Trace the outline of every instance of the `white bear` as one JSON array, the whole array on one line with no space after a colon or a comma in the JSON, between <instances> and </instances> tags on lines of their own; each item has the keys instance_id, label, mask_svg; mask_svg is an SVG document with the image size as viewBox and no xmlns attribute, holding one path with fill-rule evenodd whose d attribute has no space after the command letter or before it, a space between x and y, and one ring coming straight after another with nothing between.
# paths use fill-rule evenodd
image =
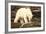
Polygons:
<instances>
[{"instance_id":1,"label":"white bear","mask_svg":"<svg viewBox=\"0 0 46 34\"><path fill-rule=\"evenodd\" d=\"M32 16L32 12L30 8L19 8L21 9L17 9L19 10L17 11L15 19L14 18L14 23L18 23L16 22L20 19L18 18L24 18L25 24L29 23L31 21L33 14ZM24 24L22 20L21 19L21 24ZM28 16L29 21L28 23L27 18Z\"/></svg>"}]
</instances>

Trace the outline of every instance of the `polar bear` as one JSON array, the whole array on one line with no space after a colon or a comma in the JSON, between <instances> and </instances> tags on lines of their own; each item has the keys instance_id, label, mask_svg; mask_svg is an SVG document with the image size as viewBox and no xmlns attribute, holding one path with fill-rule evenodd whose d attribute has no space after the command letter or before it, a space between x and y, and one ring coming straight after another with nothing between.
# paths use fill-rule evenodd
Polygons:
<instances>
[{"instance_id":1,"label":"polar bear","mask_svg":"<svg viewBox=\"0 0 46 34\"><path fill-rule=\"evenodd\" d=\"M31 21L33 14L32 16L32 12L30 8L22 8L18 9L18 10L16 14L16 16L14 20L14 24L15 22L16 24L19 19L20 18L24 18L25 24L29 23ZM21 24L24 24L22 20L21 19ZM27 16L29 20L29 21L28 23Z\"/></svg>"}]
</instances>

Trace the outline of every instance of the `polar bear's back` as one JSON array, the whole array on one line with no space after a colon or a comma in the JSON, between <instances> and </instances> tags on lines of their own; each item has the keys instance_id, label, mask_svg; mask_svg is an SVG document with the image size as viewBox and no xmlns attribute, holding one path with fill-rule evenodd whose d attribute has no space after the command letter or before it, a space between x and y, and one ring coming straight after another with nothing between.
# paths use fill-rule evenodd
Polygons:
<instances>
[{"instance_id":1,"label":"polar bear's back","mask_svg":"<svg viewBox=\"0 0 46 34\"><path fill-rule=\"evenodd\" d=\"M22 16L26 16L26 9L25 8L22 8L18 9L18 10L16 15L20 16L24 17Z\"/></svg>"}]
</instances>

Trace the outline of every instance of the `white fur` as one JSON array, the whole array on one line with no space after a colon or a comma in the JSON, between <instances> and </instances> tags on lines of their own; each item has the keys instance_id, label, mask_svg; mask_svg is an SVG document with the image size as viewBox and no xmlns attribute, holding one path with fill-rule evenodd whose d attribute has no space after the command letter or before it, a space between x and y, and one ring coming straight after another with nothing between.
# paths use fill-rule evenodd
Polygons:
<instances>
[{"instance_id":1,"label":"white fur","mask_svg":"<svg viewBox=\"0 0 46 34\"><path fill-rule=\"evenodd\" d=\"M30 8L21 8L17 11L16 16L15 20L14 18L14 23L18 23L17 22L20 17L23 18L24 18L25 24L30 23L28 22L26 17L28 17L29 21L32 19L32 15L33 16ZM21 23L22 24L24 24L22 20Z\"/></svg>"}]
</instances>

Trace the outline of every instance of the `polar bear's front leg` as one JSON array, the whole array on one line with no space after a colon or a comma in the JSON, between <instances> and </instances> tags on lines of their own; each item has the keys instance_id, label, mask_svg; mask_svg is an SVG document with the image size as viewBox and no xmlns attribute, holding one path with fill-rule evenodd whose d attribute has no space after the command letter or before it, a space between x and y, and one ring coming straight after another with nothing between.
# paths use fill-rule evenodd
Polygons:
<instances>
[{"instance_id":1,"label":"polar bear's front leg","mask_svg":"<svg viewBox=\"0 0 46 34\"><path fill-rule=\"evenodd\" d=\"M30 15L29 17L28 15L29 23L31 23L31 18L32 20L33 15Z\"/></svg>"},{"instance_id":2,"label":"polar bear's front leg","mask_svg":"<svg viewBox=\"0 0 46 34\"><path fill-rule=\"evenodd\" d=\"M31 23L31 18L29 18L29 23Z\"/></svg>"},{"instance_id":3,"label":"polar bear's front leg","mask_svg":"<svg viewBox=\"0 0 46 34\"><path fill-rule=\"evenodd\" d=\"M26 23L28 23L28 21L26 17L24 17L25 24Z\"/></svg>"}]
</instances>

